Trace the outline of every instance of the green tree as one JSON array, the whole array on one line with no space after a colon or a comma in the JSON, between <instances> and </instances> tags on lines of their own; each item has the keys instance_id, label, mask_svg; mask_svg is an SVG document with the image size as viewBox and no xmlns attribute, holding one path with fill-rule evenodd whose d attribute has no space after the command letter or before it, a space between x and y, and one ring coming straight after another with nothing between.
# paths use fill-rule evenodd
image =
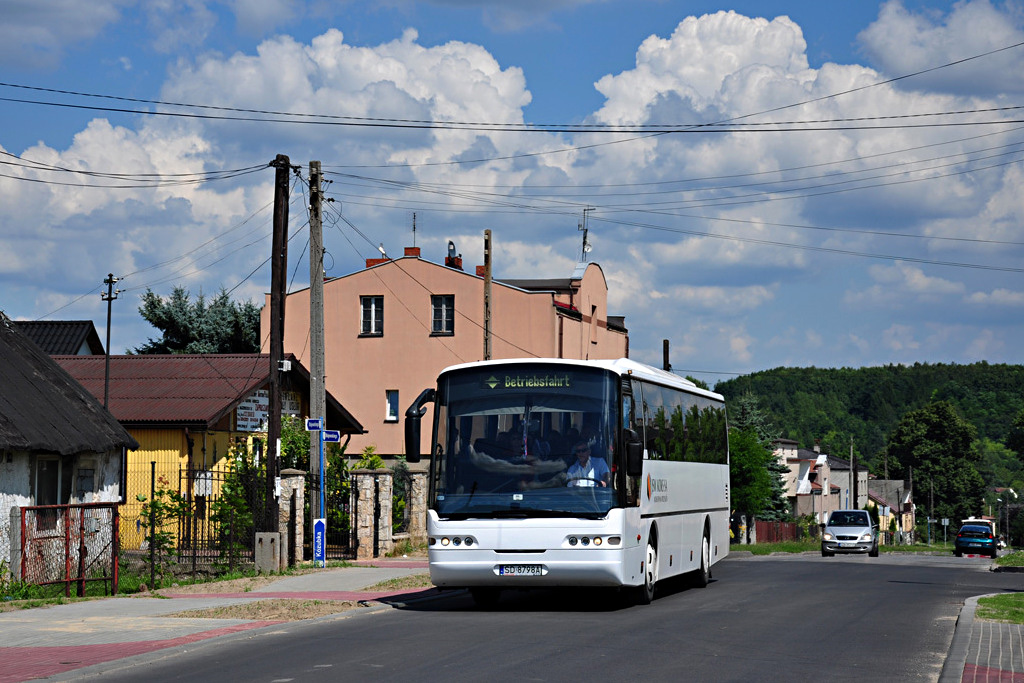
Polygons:
<instances>
[{"instance_id":1,"label":"green tree","mask_svg":"<svg viewBox=\"0 0 1024 683\"><path fill-rule=\"evenodd\" d=\"M770 461L775 459L770 451L759 441L755 432L751 429L738 430L733 428L730 432L730 471L732 504L735 511L746 515L748 520L759 515L767 508L772 495L772 484L768 466Z\"/></svg>"},{"instance_id":2,"label":"green tree","mask_svg":"<svg viewBox=\"0 0 1024 683\"><path fill-rule=\"evenodd\" d=\"M771 423L765 411L761 409L757 396L750 392L743 392L730 407L730 426L734 429L730 438L730 457L735 457L732 442L732 435L738 432L752 432L758 442L769 454L765 463L770 489L768 497L760 511L759 518L771 521L783 521L791 518L785 483L785 477L789 471L787 465L772 454L773 442L779 437L779 433Z\"/></svg>"},{"instance_id":3,"label":"green tree","mask_svg":"<svg viewBox=\"0 0 1024 683\"><path fill-rule=\"evenodd\" d=\"M231 301L225 289L209 300L202 293L193 301L188 291L181 287L175 287L170 297L164 298L147 289L138 310L145 320L163 333L159 340L150 339L147 343L129 351L138 354L171 354L256 353L260 350L259 329L260 309L252 302L239 303Z\"/></svg>"},{"instance_id":4,"label":"green tree","mask_svg":"<svg viewBox=\"0 0 1024 683\"><path fill-rule=\"evenodd\" d=\"M916 494L919 504L934 497L936 517L946 517L956 520L979 514L983 509L984 482L977 468L980 458L974 444L976 429L960 416L948 401L937 401L904 415L891 435L887 446L890 458L890 468L896 463L898 472L912 467Z\"/></svg>"},{"instance_id":5,"label":"green tree","mask_svg":"<svg viewBox=\"0 0 1024 683\"><path fill-rule=\"evenodd\" d=\"M684 378L695 384L699 388L706 390L711 390L708 384L702 380L693 377L688 375Z\"/></svg>"}]
</instances>

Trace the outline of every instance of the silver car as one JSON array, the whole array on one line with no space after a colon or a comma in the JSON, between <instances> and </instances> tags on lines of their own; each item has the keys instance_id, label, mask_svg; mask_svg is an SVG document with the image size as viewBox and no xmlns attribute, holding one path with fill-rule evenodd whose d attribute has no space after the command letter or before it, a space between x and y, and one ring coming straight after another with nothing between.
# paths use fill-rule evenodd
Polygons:
<instances>
[{"instance_id":1,"label":"silver car","mask_svg":"<svg viewBox=\"0 0 1024 683\"><path fill-rule=\"evenodd\" d=\"M868 512L864 510L836 510L831 513L822 533L821 552L823 557L830 557L837 553L866 553L871 557L878 557L878 528L872 521Z\"/></svg>"}]
</instances>

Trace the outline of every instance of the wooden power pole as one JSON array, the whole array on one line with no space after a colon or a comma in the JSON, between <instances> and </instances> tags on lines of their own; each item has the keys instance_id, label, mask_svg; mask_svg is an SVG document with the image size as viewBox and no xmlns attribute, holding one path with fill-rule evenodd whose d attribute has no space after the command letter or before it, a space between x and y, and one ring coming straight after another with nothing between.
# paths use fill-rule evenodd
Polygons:
<instances>
[{"instance_id":1,"label":"wooden power pole","mask_svg":"<svg viewBox=\"0 0 1024 683\"><path fill-rule=\"evenodd\" d=\"M267 531L279 532L279 466L282 399L281 394L281 364L284 356L283 349L287 255L287 244L290 159L285 155L278 155L271 165L276 169L275 180L271 269L269 362L270 368L268 419L268 440L266 452L266 487Z\"/></svg>"},{"instance_id":2,"label":"wooden power pole","mask_svg":"<svg viewBox=\"0 0 1024 683\"><path fill-rule=\"evenodd\" d=\"M484 232L484 287L483 294L484 312L483 310L484 320L483 360L490 360L492 357L491 304L492 274L491 247L491 230L487 228Z\"/></svg>"},{"instance_id":3,"label":"wooden power pole","mask_svg":"<svg viewBox=\"0 0 1024 683\"><path fill-rule=\"evenodd\" d=\"M309 167L310 189L310 387L310 417L321 419L321 427L326 430L325 399L324 299L324 285L322 223L321 161L311 161ZM319 439L310 438L310 469L315 474L320 475L320 450Z\"/></svg>"}]
</instances>

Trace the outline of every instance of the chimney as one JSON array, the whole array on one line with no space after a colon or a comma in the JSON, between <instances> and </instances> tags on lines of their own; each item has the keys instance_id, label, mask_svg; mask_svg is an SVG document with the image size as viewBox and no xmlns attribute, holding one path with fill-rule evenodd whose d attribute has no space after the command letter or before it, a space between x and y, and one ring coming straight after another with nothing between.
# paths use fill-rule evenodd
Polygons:
<instances>
[{"instance_id":1,"label":"chimney","mask_svg":"<svg viewBox=\"0 0 1024 683\"><path fill-rule=\"evenodd\" d=\"M456 255L456 248L452 240L448 240L448 254L445 259L445 266L462 270L463 268L461 254Z\"/></svg>"},{"instance_id":2,"label":"chimney","mask_svg":"<svg viewBox=\"0 0 1024 683\"><path fill-rule=\"evenodd\" d=\"M388 262L392 260L391 258L384 256L386 257L370 258L366 258L366 268L368 268Z\"/></svg>"},{"instance_id":3,"label":"chimney","mask_svg":"<svg viewBox=\"0 0 1024 683\"><path fill-rule=\"evenodd\" d=\"M480 265L476 266L476 275L479 277L484 277L485 273L486 266L484 265Z\"/></svg>"},{"instance_id":4,"label":"chimney","mask_svg":"<svg viewBox=\"0 0 1024 683\"><path fill-rule=\"evenodd\" d=\"M421 254L421 251L419 247L404 247L404 257L413 257L420 258Z\"/></svg>"}]
</instances>

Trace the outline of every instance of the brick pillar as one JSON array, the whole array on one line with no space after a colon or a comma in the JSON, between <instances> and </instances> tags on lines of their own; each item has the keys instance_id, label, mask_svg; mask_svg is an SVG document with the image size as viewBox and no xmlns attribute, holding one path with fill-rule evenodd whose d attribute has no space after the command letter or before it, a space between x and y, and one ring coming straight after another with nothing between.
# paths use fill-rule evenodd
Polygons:
<instances>
[{"instance_id":1,"label":"brick pillar","mask_svg":"<svg viewBox=\"0 0 1024 683\"><path fill-rule=\"evenodd\" d=\"M412 544L426 543L427 476L426 472L411 472L411 481L407 503L407 512L409 520L408 531Z\"/></svg>"},{"instance_id":2,"label":"brick pillar","mask_svg":"<svg viewBox=\"0 0 1024 683\"><path fill-rule=\"evenodd\" d=\"M357 493L356 516L352 529L356 535L356 560L368 559L391 552L393 545L391 519L392 499L392 474L389 469L378 470L355 470L351 472ZM375 555L375 531L377 551Z\"/></svg>"},{"instance_id":3,"label":"brick pillar","mask_svg":"<svg viewBox=\"0 0 1024 683\"><path fill-rule=\"evenodd\" d=\"M281 496L279 506L279 529L282 534L282 569L291 564L290 549L294 548L294 562L304 562L304 522L305 472L297 469L283 469L281 473ZM294 539L288 536L294 520ZM295 509L291 508L294 491Z\"/></svg>"}]
</instances>

